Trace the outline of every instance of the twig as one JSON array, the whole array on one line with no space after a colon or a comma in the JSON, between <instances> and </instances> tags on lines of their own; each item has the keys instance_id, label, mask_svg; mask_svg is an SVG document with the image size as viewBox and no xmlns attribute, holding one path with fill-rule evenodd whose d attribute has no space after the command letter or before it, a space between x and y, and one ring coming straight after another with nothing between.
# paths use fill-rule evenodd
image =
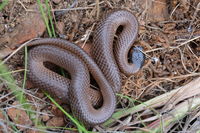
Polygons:
<instances>
[{"instance_id":1,"label":"twig","mask_svg":"<svg viewBox=\"0 0 200 133\"><path fill-rule=\"evenodd\" d=\"M177 103L183 100L199 94L200 94L200 77L195 80L184 86L177 89L172 90L172 91L156 97L150 100L138 105L131 108L125 110L121 110L113 114L112 118L103 124L104 128L105 127L111 124L117 120L115 119L119 119L128 115L135 114L133 113L139 112L143 110L150 109L161 106L166 105L166 104L170 99L174 98L179 100L175 102ZM191 92L189 96L188 93L188 92ZM172 97L176 95L178 97ZM199 98L198 101L199 103ZM159 115L158 113L157 115ZM173 100L172 101L173 103Z\"/></svg>"},{"instance_id":2,"label":"twig","mask_svg":"<svg viewBox=\"0 0 200 133\"><path fill-rule=\"evenodd\" d=\"M61 9L52 9L53 12L62 11L68 11L81 10L93 9L93 7L78 7L76 8Z\"/></svg>"},{"instance_id":3,"label":"twig","mask_svg":"<svg viewBox=\"0 0 200 133\"><path fill-rule=\"evenodd\" d=\"M93 30L96 23L94 23L88 33L85 38L85 40L82 46L80 47L84 48L86 43L88 40Z\"/></svg>"},{"instance_id":4,"label":"twig","mask_svg":"<svg viewBox=\"0 0 200 133\"><path fill-rule=\"evenodd\" d=\"M68 12L70 10L63 10L61 11L56 11L55 14L56 16L60 16ZM71 9L75 7L78 3L78 0L74 0L74 1L70 6L69 8L66 9ZM53 10L52 9L52 11L53 11Z\"/></svg>"},{"instance_id":5,"label":"twig","mask_svg":"<svg viewBox=\"0 0 200 133\"><path fill-rule=\"evenodd\" d=\"M5 132L6 133L8 132L7 127L1 120L0 123L0 127L4 129L0 130L1 131Z\"/></svg>"},{"instance_id":6,"label":"twig","mask_svg":"<svg viewBox=\"0 0 200 133\"><path fill-rule=\"evenodd\" d=\"M193 38L184 42L179 45L175 47L171 47L172 49L183 46L184 45L195 40L199 39L200 37L200 36L197 36Z\"/></svg>"},{"instance_id":7,"label":"twig","mask_svg":"<svg viewBox=\"0 0 200 133\"><path fill-rule=\"evenodd\" d=\"M32 41L39 39L40 38L36 38L32 39L26 42L19 47L11 54L5 59L1 62L3 63L0 63L0 65L5 64L5 62L6 62L14 55L25 46Z\"/></svg>"},{"instance_id":8,"label":"twig","mask_svg":"<svg viewBox=\"0 0 200 133\"><path fill-rule=\"evenodd\" d=\"M95 5L96 9L96 15L98 21L99 18L99 12L100 14L99 5L99 0L96 0L96 7Z\"/></svg>"}]
</instances>

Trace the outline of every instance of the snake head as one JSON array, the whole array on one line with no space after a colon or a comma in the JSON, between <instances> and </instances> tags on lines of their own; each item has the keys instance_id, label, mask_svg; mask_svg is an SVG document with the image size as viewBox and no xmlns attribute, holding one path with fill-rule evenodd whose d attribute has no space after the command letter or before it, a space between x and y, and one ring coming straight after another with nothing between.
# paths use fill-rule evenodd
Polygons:
<instances>
[{"instance_id":1,"label":"snake head","mask_svg":"<svg viewBox=\"0 0 200 133\"><path fill-rule=\"evenodd\" d=\"M136 47L132 47L129 53L128 57L128 61L131 63L135 64L139 70L138 71L143 67L146 57L143 51L143 48L140 46L134 46Z\"/></svg>"}]
</instances>

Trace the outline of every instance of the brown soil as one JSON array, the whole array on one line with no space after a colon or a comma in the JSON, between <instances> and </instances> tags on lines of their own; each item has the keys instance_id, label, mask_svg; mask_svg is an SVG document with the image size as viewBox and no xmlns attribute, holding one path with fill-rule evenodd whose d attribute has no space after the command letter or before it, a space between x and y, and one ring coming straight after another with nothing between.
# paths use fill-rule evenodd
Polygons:
<instances>
[{"instance_id":1,"label":"brown soil","mask_svg":"<svg viewBox=\"0 0 200 133\"><path fill-rule=\"evenodd\" d=\"M86 49L85 47L89 47L92 42L92 33L99 18L108 11L117 8L124 8L133 12L137 16L140 26L139 36L135 44L143 47L146 58L145 64L141 70L135 74L129 77L123 77L123 85L121 93L125 95L141 101L145 101L177 88L183 86L198 77L196 73L200 73L200 2L199 0L159 0L155 1L151 0L105 0L99 1L99 10L93 0L80 1L76 2L67 0L52 0L51 5L51 9L55 11L53 15L57 36L75 43ZM14 47L18 47L24 42L37 37L47 37L47 31L45 31L45 26L39 14L38 6L35 0L17 0L15 1L10 1L8 5L0 12L0 58L6 59L7 55L14 51ZM44 113L38 116L46 126L57 126L74 127L74 125L65 118L62 112L53 105L46 102L50 102L40 90L35 88L26 91L32 95L27 95L27 97L34 106L37 111ZM11 71L19 70L24 68L24 51L22 49L6 62ZM17 103L11 94L2 99L4 95L9 94L10 91L6 90L4 86L0 87L0 99L2 103L0 108L11 107ZM4 110L7 114L10 121L16 124L24 124L23 119L19 122L13 118L19 110L11 109L13 110ZM20 73L14 73L13 75L16 80L21 87L23 80L23 71ZM15 126L20 130L26 132L31 132L30 128ZM126 107L128 102L123 99L119 108ZM55 129L48 131L65 132L64 129ZM98 128L94 128L93 131L102 131L107 129ZM70 9L70 11L56 11L59 9ZM27 89L32 87L31 83L27 82ZM8 130L11 131L11 126L8 124ZM6 118L1 117L1 112L0 114L0 118L5 120ZM38 100L34 97L37 97L41 100ZM66 105L62 105L67 109ZM31 126L35 128L33 123Z\"/></svg>"}]
</instances>

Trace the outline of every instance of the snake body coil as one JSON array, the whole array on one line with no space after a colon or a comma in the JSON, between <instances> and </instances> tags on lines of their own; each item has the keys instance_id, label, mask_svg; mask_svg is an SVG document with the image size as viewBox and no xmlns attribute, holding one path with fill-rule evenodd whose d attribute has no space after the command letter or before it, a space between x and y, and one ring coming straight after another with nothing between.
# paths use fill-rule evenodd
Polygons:
<instances>
[{"instance_id":1,"label":"snake body coil","mask_svg":"<svg viewBox=\"0 0 200 133\"><path fill-rule=\"evenodd\" d=\"M94 39L92 55L93 59L81 49L81 48L74 44L64 40L52 38L41 39L31 42L28 46L34 46L29 52L29 59L28 66L29 70L28 75L30 80L37 86L47 91L51 94L69 103L74 114L79 120L86 124L93 125L99 124L109 119L115 110L116 102L115 92L119 92L121 85L120 71L128 75L132 74L140 69L137 64L142 64L143 59L139 60L131 64L128 61L128 52L136 38L138 31L138 23L134 15L128 11L124 10L117 10L104 17L98 24L94 34ZM49 62L61 67L68 71L71 77L70 80L48 69L44 64L45 62ZM90 88L90 73L93 77L99 86L99 91ZM115 34L119 26L123 27L122 31L119 35L116 43L114 46L113 43ZM100 108L93 107L102 99L103 102Z\"/></svg>"}]
</instances>

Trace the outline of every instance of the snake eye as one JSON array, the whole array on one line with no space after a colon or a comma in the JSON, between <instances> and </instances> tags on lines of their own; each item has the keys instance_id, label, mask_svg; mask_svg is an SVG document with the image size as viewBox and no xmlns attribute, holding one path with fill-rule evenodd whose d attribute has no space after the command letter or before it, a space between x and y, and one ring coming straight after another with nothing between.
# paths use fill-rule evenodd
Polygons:
<instances>
[{"instance_id":1,"label":"snake eye","mask_svg":"<svg viewBox=\"0 0 200 133\"><path fill-rule=\"evenodd\" d=\"M137 65L138 68L141 68L144 64L145 58L146 58L144 53L143 52L143 48L140 46L134 46L136 47L132 47L129 52L128 57L128 61L129 63Z\"/></svg>"}]
</instances>

